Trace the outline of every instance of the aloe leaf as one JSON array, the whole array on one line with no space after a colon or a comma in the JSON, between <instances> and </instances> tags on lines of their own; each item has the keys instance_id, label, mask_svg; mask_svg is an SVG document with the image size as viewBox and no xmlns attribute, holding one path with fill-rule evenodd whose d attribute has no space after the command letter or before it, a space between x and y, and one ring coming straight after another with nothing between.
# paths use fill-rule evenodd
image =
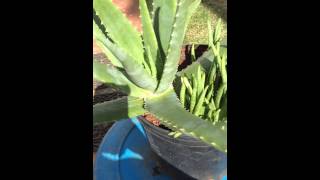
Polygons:
<instances>
[{"instance_id":1,"label":"aloe leaf","mask_svg":"<svg viewBox=\"0 0 320 180\"><path fill-rule=\"evenodd\" d=\"M182 77L182 81L181 79L182 82L186 87L188 91L190 96L192 95L192 90L193 92L192 87L189 81L186 77Z\"/></svg>"},{"instance_id":2,"label":"aloe leaf","mask_svg":"<svg viewBox=\"0 0 320 180\"><path fill-rule=\"evenodd\" d=\"M220 103L221 99L226 87L226 84L221 84L219 88L215 97L215 104L218 109L220 107Z\"/></svg>"},{"instance_id":3,"label":"aloe leaf","mask_svg":"<svg viewBox=\"0 0 320 180\"><path fill-rule=\"evenodd\" d=\"M226 118L227 116L227 93L223 98L223 100L221 101L223 101L221 106L220 119Z\"/></svg>"},{"instance_id":4,"label":"aloe leaf","mask_svg":"<svg viewBox=\"0 0 320 180\"><path fill-rule=\"evenodd\" d=\"M208 92L205 99L208 101L210 101L210 100L212 97L214 88L214 84L212 84L214 83L210 84L210 86L208 90Z\"/></svg>"},{"instance_id":5,"label":"aloe leaf","mask_svg":"<svg viewBox=\"0 0 320 180\"><path fill-rule=\"evenodd\" d=\"M176 73L177 78L178 77L181 76L185 76L189 78L191 78L191 74L195 74L197 71L198 66L200 66L207 72L209 72L211 66L213 61L214 61L214 56L213 52L209 50L209 51L204 52L202 56L198 58L196 62L194 62L190 65L188 66L184 69Z\"/></svg>"},{"instance_id":6,"label":"aloe leaf","mask_svg":"<svg viewBox=\"0 0 320 180\"><path fill-rule=\"evenodd\" d=\"M214 84L215 79L216 75L216 63L214 62L213 61L210 68L208 82L206 83L210 84Z\"/></svg>"},{"instance_id":7,"label":"aloe leaf","mask_svg":"<svg viewBox=\"0 0 320 180\"><path fill-rule=\"evenodd\" d=\"M200 111L203 105L205 98L206 93L209 87L210 86L206 86L204 90L202 92L200 96L194 109L193 114L197 116L200 114Z\"/></svg>"},{"instance_id":8,"label":"aloe leaf","mask_svg":"<svg viewBox=\"0 0 320 180\"><path fill-rule=\"evenodd\" d=\"M198 96L199 98L204 89L205 85L205 73L202 71L200 66L199 65L198 76L198 92L197 90L198 94Z\"/></svg>"},{"instance_id":9,"label":"aloe leaf","mask_svg":"<svg viewBox=\"0 0 320 180\"><path fill-rule=\"evenodd\" d=\"M221 39L221 33L222 29L221 25L222 27L221 20L220 18L219 18L216 25L214 32L214 42L212 43L216 43L220 41Z\"/></svg>"},{"instance_id":10,"label":"aloe leaf","mask_svg":"<svg viewBox=\"0 0 320 180\"><path fill-rule=\"evenodd\" d=\"M143 39L145 48L148 48L150 58L151 62L149 62L153 68L154 65L154 67L156 66L158 68L154 68L154 70L159 69L161 73L162 71L163 63L161 58L158 57L159 53L158 45L156 36L153 28L152 21L150 17L149 11L145 0L139 0L139 6L141 18L143 34ZM157 72L153 72L153 73L157 74Z\"/></svg>"},{"instance_id":11,"label":"aloe leaf","mask_svg":"<svg viewBox=\"0 0 320 180\"><path fill-rule=\"evenodd\" d=\"M93 107L93 123L95 124L114 121L116 120L120 120L126 118L130 118L138 116L143 114L147 111L143 108L144 104L144 102L142 98L138 98L132 97L128 96L130 97L123 97L115 100L109 101L104 102L99 104L95 104Z\"/></svg>"},{"instance_id":12,"label":"aloe leaf","mask_svg":"<svg viewBox=\"0 0 320 180\"><path fill-rule=\"evenodd\" d=\"M226 84L227 84L227 78L226 63L226 57L224 54L221 59L221 69L220 67L221 70L222 82Z\"/></svg>"},{"instance_id":13,"label":"aloe leaf","mask_svg":"<svg viewBox=\"0 0 320 180\"><path fill-rule=\"evenodd\" d=\"M225 61L225 65L227 65L227 47L223 45L221 45L220 50L220 54L222 54L222 57Z\"/></svg>"},{"instance_id":14,"label":"aloe leaf","mask_svg":"<svg viewBox=\"0 0 320 180\"><path fill-rule=\"evenodd\" d=\"M143 67L141 64L138 64L131 60L131 58L122 54L122 55L125 60L123 61L122 61L124 68L132 81L138 86L144 89L151 90L149 91L153 91L155 90L157 86L157 82L156 79L152 78L152 76L148 74L148 73ZM120 50L119 48L118 50Z\"/></svg>"},{"instance_id":15,"label":"aloe leaf","mask_svg":"<svg viewBox=\"0 0 320 180\"><path fill-rule=\"evenodd\" d=\"M186 29L189 20L191 16L191 15L198 6L200 4L200 0L178 0L177 5L177 7L175 17L173 24L173 29L171 33L167 54L165 62L164 67L157 92L162 92L166 90L171 86L176 74L178 66L179 59L181 51L181 47L183 42Z\"/></svg>"},{"instance_id":16,"label":"aloe leaf","mask_svg":"<svg viewBox=\"0 0 320 180\"><path fill-rule=\"evenodd\" d=\"M193 88L191 97L190 108L189 107L190 112L193 112L195 106L197 101L198 91L198 85L196 77L193 74L192 76L192 86Z\"/></svg>"},{"instance_id":17,"label":"aloe leaf","mask_svg":"<svg viewBox=\"0 0 320 180\"><path fill-rule=\"evenodd\" d=\"M151 52L149 46L146 46L146 54L147 58L146 56L147 61L146 61L150 68L151 74L154 79L157 79L157 68L155 62L157 60L154 60L151 54Z\"/></svg>"},{"instance_id":18,"label":"aloe leaf","mask_svg":"<svg viewBox=\"0 0 320 180\"><path fill-rule=\"evenodd\" d=\"M167 53L167 50L169 46L170 37L172 30L177 7L177 0L154 0L153 3L153 24L156 35L158 41L158 45L161 51L162 57L165 57Z\"/></svg>"},{"instance_id":19,"label":"aloe leaf","mask_svg":"<svg viewBox=\"0 0 320 180\"><path fill-rule=\"evenodd\" d=\"M199 112L197 116L204 120L206 119L205 113L207 109L207 108L203 103L199 109Z\"/></svg>"},{"instance_id":20,"label":"aloe leaf","mask_svg":"<svg viewBox=\"0 0 320 180\"><path fill-rule=\"evenodd\" d=\"M142 64L144 57L142 41L140 34L131 24L130 22L120 10L115 6L111 0L93 0L93 6L95 11L97 15L106 29L112 40L128 54L132 57L135 57L135 59L138 63Z\"/></svg>"},{"instance_id":21,"label":"aloe leaf","mask_svg":"<svg viewBox=\"0 0 320 180\"><path fill-rule=\"evenodd\" d=\"M119 89L127 94L131 96L138 97L143 97L147 96L152 93L150 92L138 87L134 84L120 71L115 67L111 65L107 64L101 64L95 61L93 61L93 78L99 81Z\"/></svg>"},{"instance_id":22,"label":"aloe leaf","mask_svg":"<svg viewBox=\"0 0 320 180\"><path fill-rule=\"evenodd\" d=\"M195 75L197 83L197 95L199 98L201 91L202 93L201 84L201 71L200 66L198 66L196 75Z\"/></svg>"},{"instance_id":23,"label":"aloe leaf","mask_svg":"<svg viewBox=\"0 0 320 180\"><path fill-rule=\"evenodd\" d=\"M207 114L208 119L211 121L213 121L212 114L213 116L213 111L215 110L211 109L210 109Z\"/></svg>"},{"instance_id":24,"label":"aloe leaf","mask_svg":"<svg viewBox=\"0 0 320 180\"><path fill-rule=\"evenodd\" d=\"M216 127L217 127L226 132L227 132L227 121L216 121L218 122L214 123Z\"/></svg>"},{"instance_id":25,"label":"aloe leaf","mask_svg":"<svg viewBox=\"0 0 320 180\"><path fill-rule=\"evenodd\" d=\"M168 136L172 136L176 134L176 132L170 132L168 135Z\"/></svg>"},{"instance_id":26,"label":"aloe leaf","mask_svg":"<svg viewBox=\"0 0 320 180\"><path fill-rule=\"evenodd\" d=\"M218 121L220 116L221 109L217 109L217 110L213 112L213 120L214 118L213 122L215 125Z\"/></svg>"},{"instance_id":27,"label":"aloe leaf","mask_svg":"<svg viewBox=\"0 0 320 180\"><path fill-rule=\"evenodd\" d=\"M143 61L143 66L146 71L147 71L150 76L152 76L151 68L149 63L147 62L149 61Z\"/></svg>"},{"instance_id":28,"label":"aloe leaf","mask_svg":"<svg viewBox=\"0 0 320 180\"><path fill-rule=\"evenodd\" d=\"M110 40L106 39L105 41L105 45L110 51L122 64L125 70L131 81L135 83L138 86L142 88L147 89L151 91L154 91L157 86L157 82L143 67L143 63L140 64L133 60L134 59L119 47L112 43Z\"/></svg>"},{"instance_id":29,"label":"aloe leaf","mask_svg":"<svg viewBox=\"0 0 320 180\"><path fill-rule=\"evenodd\" d=\"M122 66L126 71L128 76L129 76L130 80L140 87L146 89L153 91L157 87L157 83L155 79L150 76L147 71L148 70L148 66L144 63L146 61L142 61L142 64L136 63L130 55L129 55L121 48L112 43L109 39L106 38L101 41L106 49L113 55L114 59L118 59L116 63L121 62ZM96 23L94 21L93 26L93 28L97 35L101 34L102 33L99 29ZM146 67L146 69L143 68L143 63Z\"/></svg>"},{"instance_id":30,"label":"aloe leaf","mask_svg":"<svg viewBox=\"0 0 320 180\"><path fill-rule=\"evenodd\" d=\"M107 38L98 26L94 20L93 22L93 36L96 41L96 44L100 47L104 54L106 54L106 55L112 64L117 67L123 67L120 61L115 57L113 55L108 49L105 45L107 40Z\"/></svg>"},{"instance_id":31,"label":"aloe leaf","mask_svg":"<svg viewBox=\"0 0 320 180\"><path fill-rule=\"evenodd\" d=\"M107 58L111 63L113 65L116 67L120 68L124 68L123 67L120 61L111 53L109 49L105 47L103 43L100 41L96 41L97 46L100 47L100 48L104 54L105 54Z\"/></svg>"},{"instance_id":32,"label":"aloe leaf","mask_svg":"<svg viewBox=\"0 0 320 180\"><path fill-rule=\"evenodd\" d=\"M198 138L210 144L219 150L226 152L227 146L227 136L226 132L215 126L211 123L203 120L187 111L183 108L173 90L174 89L170 89L159 96L157 96L150 98L146 98L145 102L145 106L148 111L154 115L159 119L161 123L163 123L169 127L173 130L177 130L180 132L188 134Z\"/></svg>"},{"instance_id":33,"label":"aloe leaf","mask_svg":"<svg viewBox=\"0 0 320 180\"><path fill-rule=\"evenodd\" d=\"M210 110L215 110L216 109L213 99L210 100L210 101L206 99L205 98L205 102Z\"/></svg>"},{"instance_id":34,"label":"aloe leaf","mask_svg":"<svg viewBox=\"0 0 320 180\"><path fill-rule=\"evenodd\" d=\"M221 47L220 41L217 41L216 43L216 47L217 51L221 57L220 51L220 47Z\"/></svg>"},{"instance_id":35,"label":"aloe leaf","mask_svg":"<svg viewBox=\"0 0 320 180\"><path fill-rule=\"evenodd\" d=\"M183 134L181 132L177 132L174 134L174 138L177 138Z\"/></svg>"},{"instance_id":36,"label":"aloe leaf","mask_svg":"<svg viewBox=\"0 0 320 180\"><path fill-rule=\"evenodd\" d=\"M180 96L179 95L181 103L183 106L184 108L185 106L185 102L186 96L185 98L186 94L185 96L186 88L186 87L184 83L181 83ZM181 77L181 82L183 82L183 80Z\"/></svg>"},{"instance_id":37,"label":"aloe leaf","mask_svg":"<svg viewBox=\"0 0 320 180\"><path fill-rule=\"evenodd\" d=\"M191 53L191 61L194 62L196 61L195 49L194 44L192 44Z\"/></svg>"},{"instance_id":38,"label":"aloe leaf","mask_svg":"<svg viewBox=\"0 0 320 180\"><path fill-rule=\"evenodd\" d=\"M197 91L198 90L194 89L191 96L190 106L189 110L191 111L189 112L193 112L195 106L197 101Z\"/></svg>"}]
</instances>

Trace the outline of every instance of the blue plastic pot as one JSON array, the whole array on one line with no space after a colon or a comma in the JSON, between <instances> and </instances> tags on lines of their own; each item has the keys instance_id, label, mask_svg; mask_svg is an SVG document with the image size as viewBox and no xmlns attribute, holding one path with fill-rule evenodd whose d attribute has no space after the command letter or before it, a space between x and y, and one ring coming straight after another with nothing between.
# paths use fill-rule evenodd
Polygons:
<instances>
[{"instance_id":1,"label":"blue plastic pot","mask_svg":"<svg viewBox=\"0 0 320 180\"><path fill-rule=\"evenodd\" d=\"M116 122L109 130L105 136L98 150L94 167L94 176L95 180L168 180L181 179L185 180L192 179L169 165L161 159L151 150L146 133L142 125L136 117L131 119L126 119ZM167 169L168 171L159 170L155 169L159 166L164 169ZM227 180L226 176L221 180Z\"/></svg>"}]
</instances>

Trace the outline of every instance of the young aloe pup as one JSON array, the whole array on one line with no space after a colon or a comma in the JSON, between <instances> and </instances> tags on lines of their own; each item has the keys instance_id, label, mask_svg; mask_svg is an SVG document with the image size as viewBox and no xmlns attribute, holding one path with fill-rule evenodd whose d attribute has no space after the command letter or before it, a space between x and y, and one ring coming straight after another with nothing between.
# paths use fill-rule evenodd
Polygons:
<instances>
[{"instance_id":1,"label":"young aloe pup","mask_svg":"<svg viewBox=\"0 0 320 180\"><path fill-rule=\"evenodd\" d=\"M194 63L185 69L178 73L180 76L180 81L179 98L183 106L190 112L195 115L216 125L220 125L222 129L226 128L227 120L227 75L226 68L227 60L226 47L221 45L221 20L219 19L214 31L211 30L211 21L208 22L209 32L209 52L212 56L205 58L211 62L202 66L198 63L204 60L202 56L198 62ZM195 59L194 54L194 49L192 49L192 59Z\"/></svg>"}]
</instances>

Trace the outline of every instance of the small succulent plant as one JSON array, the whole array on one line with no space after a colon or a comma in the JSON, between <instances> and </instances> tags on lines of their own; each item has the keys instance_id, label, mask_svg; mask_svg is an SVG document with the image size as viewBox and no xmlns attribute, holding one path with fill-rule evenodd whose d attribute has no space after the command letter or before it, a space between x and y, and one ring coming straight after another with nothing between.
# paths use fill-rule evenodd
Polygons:
<instances>
[{"instance_id":1,"label":"small succulent plant","mask_svg":"<svg viewBox=\"0 0 320 180\"><path fill-rule=\"evenodd\" d=\"M214 31L211 30L211 23L212 22L208 21L209 29L209 53L214 55L209 57L211 63L206 66L206 68L194 63L186 69L179 72L180 78L179 85L179 97L182 104L188 111L197 116L205 120L212 122L214 125L219 124L222 128L226 128L227 116L227 73L226 69L227 59L226 47L220 45L221 41L221 20L219 20ZM195 56L194 48L192 48L191 53L191 59L194 60ZM189 73L184 73L188 71L189 69ZM198 60L201 61L201 58Z\"/></svg>"},{"instance_id":2,"label":"small succulent plant","mask_svg":"<svg viewBox=\"0 0 320 180\"><path fill-rule=\"evenodd\" d=\"M157 117L160 122L176 132L184 133L198 138L220 150L226 153L227 147L226 130L222 129L211 122L205 121L186 110L182 105L174 90L173 83L177 76L177 72L181 48L186 30L188 22L191 16L198 6L201 0L154 0L152 4L152 11L150 14L145 0L139 0L139 6L142 24L142 35L135 29L117 7L113 4L111 0L93 0L95 14L93 22L94 38L103 51L111 62L111 65L103 65L95 61L93 65L93 76L97 80L119 89L129 96L94 105L93 108L93 122L95 123L118 120L125 118L138 116L147 112Z\"/></svg>"}]
</instances>

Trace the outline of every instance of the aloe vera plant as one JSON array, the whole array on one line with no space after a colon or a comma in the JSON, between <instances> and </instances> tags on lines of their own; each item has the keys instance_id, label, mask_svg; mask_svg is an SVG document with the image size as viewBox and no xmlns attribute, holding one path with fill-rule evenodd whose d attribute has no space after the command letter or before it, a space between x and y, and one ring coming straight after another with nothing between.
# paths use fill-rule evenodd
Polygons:
<instances>
[{"instance_id":1,"label":"aloe vera plant","mask_svg":"<svg viewBox=\"0 0 320 180\"><path fill-rule=\"evenodd\" d=\"M176 77L181 48L189 19L200 3L200 0L154 0L152 4L152 10L150 14L145 1L146 0L139 0L139 6L142 24L142 35L135 29L117 7L113 4L111 0L93 0L95 14L93 22L94 38L103 51L111 61L112 65L102 65L95 61L93 65L93 75L95 79L114 87L128 94L129 96L99 104L93 106L93 122L95 123L118 120L124 118L139 116L147 112L152 114L158 118L160 122L176 132L187 134L198 138L220 150L226 153L227 147L226 131L208 121L204 121L200 118L187 111L182 105L173 88L173 82Z\"/></svg>"}]
</instances>

